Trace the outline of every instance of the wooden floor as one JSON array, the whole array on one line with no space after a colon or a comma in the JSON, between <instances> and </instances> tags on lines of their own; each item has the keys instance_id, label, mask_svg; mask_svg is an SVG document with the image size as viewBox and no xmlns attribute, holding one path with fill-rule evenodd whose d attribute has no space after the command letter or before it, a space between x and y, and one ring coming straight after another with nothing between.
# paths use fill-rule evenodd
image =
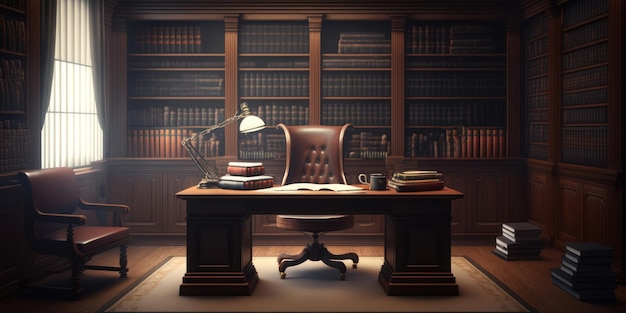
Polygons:
<instances>
[{"instance_id":1,"label":"wooden floor","mask_svg":"<svg viewBox=\"0 0 626 313\"><path fill-rule=\"evenodd\" d=\"M609 304L597 304L578 301L551 283L549 270L559 266L562 251L552 248L542 249L542 261L506 261L491 253L493 246L452 246L452 256L466 256L475 261L478 265L503 282L514 292L539 312L578 312L582 313L597 312L626 312L626 286L620 285L616 291L616 301ZM27 295L9 295L0 300L0 312L95 312L104 304L152 269L169 256L185 256L185 246L176 245L168 246L144 245L131 245L129 249L129 278L119 279L115 272L86 271L82 281L85 288L81 299L73 301L61 299L57 296ZM362 256L383 256L383 246L327 246L332 252L337 253L352 251ZM254 246L253 256L275 256L282 252L297 253L303 247L295 246ZM95 258L90 263L115 262L117 258L117 251L109 251Z\"/></svg>"}]
</instances>

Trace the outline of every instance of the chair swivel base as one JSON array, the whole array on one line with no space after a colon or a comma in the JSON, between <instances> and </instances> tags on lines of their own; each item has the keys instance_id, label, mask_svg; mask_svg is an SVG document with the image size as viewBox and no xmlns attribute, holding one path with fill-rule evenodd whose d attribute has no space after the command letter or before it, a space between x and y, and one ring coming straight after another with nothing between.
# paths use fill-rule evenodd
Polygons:
<instances>
[{"instance_id":1,"label":"chair swivel base","mask_svg":"<svg viewBox=\"0 0 626 313\"><path fill-rule=\"evenodd\" d=\"M321 261L331 267L338 269L340 272L340 279L345 280L346 267L344 263L336 260L342 260L349 259L353 261L352 268L356 269L359 258L357 254L353 253L348 253L337 255L332 253L322 244L317 241L317 234L313 234L314 242L306 246L301 253L296 255L286 254L280 254L277 259L279 266L279 272L282 280L286 278L286 274L285 272L286 268L300 264L307 260L316 261Z\"/></svg>"}]
</instances>

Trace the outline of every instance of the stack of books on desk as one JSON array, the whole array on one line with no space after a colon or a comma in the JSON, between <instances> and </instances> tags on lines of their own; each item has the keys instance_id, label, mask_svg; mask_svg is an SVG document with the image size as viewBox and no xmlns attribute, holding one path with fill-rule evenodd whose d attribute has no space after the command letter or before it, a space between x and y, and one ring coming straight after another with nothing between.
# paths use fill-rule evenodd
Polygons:
<instances>
[{"instance_id":1,"label":"stack of books on desk","mask_svg":"<svg viewBox=\"0 0 626 313\"><path fill-rule=\"evenodd\" d=\"M565 254L562 258L561 267L557 268L551 269L552 283L562 289L575 298L582 301L591 301L612 300L615 298L614 289L617 288L616 273L612 271L611 267L612 261L612 248L601 244L590 242L579 242L566 244Z\"/></svg>"},{"instance_id":2,"label":"stack of books on desk","mask_svg":"<svg viewBox=\"0 0 626 313\"><path fill-rule=\"evenodd\" d=\"M403 171L394 173L391 179L386 183L389 187L399 192L410 191L426 191L443 189L444 185L443 174L434 170L413 170L411 171Z\"/></svg>"},{"instance_id":3,"label":"stack of books on desk","mask_svg":"<svg viewBox=\"0 0 626 313\"><path fill-rule=\"evenodd\" d=\"M246 190L259 189L273 187L274 183L274 179L273 176L265 175L265 168L262 162L229 162L227 169L227 175L222 176L218 182L218 187L224 189L248 189Z\"/></svg>"},{"instance_id":4,"label":"stack of books on desk","mask_svg":"<svg viewBox=\"0 0 626 313\"><path fill-rule=\"evenodd\" d=\"M502 223L502 235L495 237L496 244L493 253L507 260L535 260L540 259L540 253L544 246L540 238L541 231L542 231L540 227L528 222L519 222L515 223Z\"/></svg>"}]
</instances>

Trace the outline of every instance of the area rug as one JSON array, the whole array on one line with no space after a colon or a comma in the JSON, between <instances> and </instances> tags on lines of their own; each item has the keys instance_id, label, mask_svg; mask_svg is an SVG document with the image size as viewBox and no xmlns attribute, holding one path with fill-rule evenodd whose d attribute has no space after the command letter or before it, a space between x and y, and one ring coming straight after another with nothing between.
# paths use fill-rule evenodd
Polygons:
<instances>
[{"instance_id":1,"label":"area rug","mask_svg":"<svg viewBox=\"0 0 626 313\"><path fill-rule=\"evenodd\" d=\"M298 266L287 268L287 279L280 279L275 257L257 257L253 259L260 280L251 296L179 296L179 287L186 269L186 257L171 257L161 266L135 286L124 292L101 308L100 312L532 312L532 308L526 305L514 295L501 286L464 257L452 257L452 271L456 278L459 289L460 296L387 296L376 279L384 259L377 257L361 257L357 269L352 269L349 263L345 281L340 280L338 271L319 262L308 261Z\"/></svg>"}]
</instances>

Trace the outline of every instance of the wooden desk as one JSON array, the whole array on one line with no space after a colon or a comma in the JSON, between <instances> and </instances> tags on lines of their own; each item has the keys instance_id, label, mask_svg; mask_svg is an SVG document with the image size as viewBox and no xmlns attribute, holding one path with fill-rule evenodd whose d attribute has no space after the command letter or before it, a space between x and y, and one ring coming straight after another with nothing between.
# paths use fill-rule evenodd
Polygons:
<instances>
[{"instance_id":1,"label":"wooden desk","mask_svg":"<svg viewBox=\"0 0 626 313\"><path fill-rule=\"evenodd\" d=\"M357 192L305 191L287 192L283 191L199 189L194 186L179 192L175 195L187 202L187 270L179 291L179 295L250 295L258 282L258 276L252 261L252 237L251 214L385 214L385 237L384 260L378 280L388 295L458 295L458 287L451 269L450 225L451 219L451 201L463 197L462 193L449 188L436 191L399 193L394 190Z\"/></svg>"}]
</instances>

